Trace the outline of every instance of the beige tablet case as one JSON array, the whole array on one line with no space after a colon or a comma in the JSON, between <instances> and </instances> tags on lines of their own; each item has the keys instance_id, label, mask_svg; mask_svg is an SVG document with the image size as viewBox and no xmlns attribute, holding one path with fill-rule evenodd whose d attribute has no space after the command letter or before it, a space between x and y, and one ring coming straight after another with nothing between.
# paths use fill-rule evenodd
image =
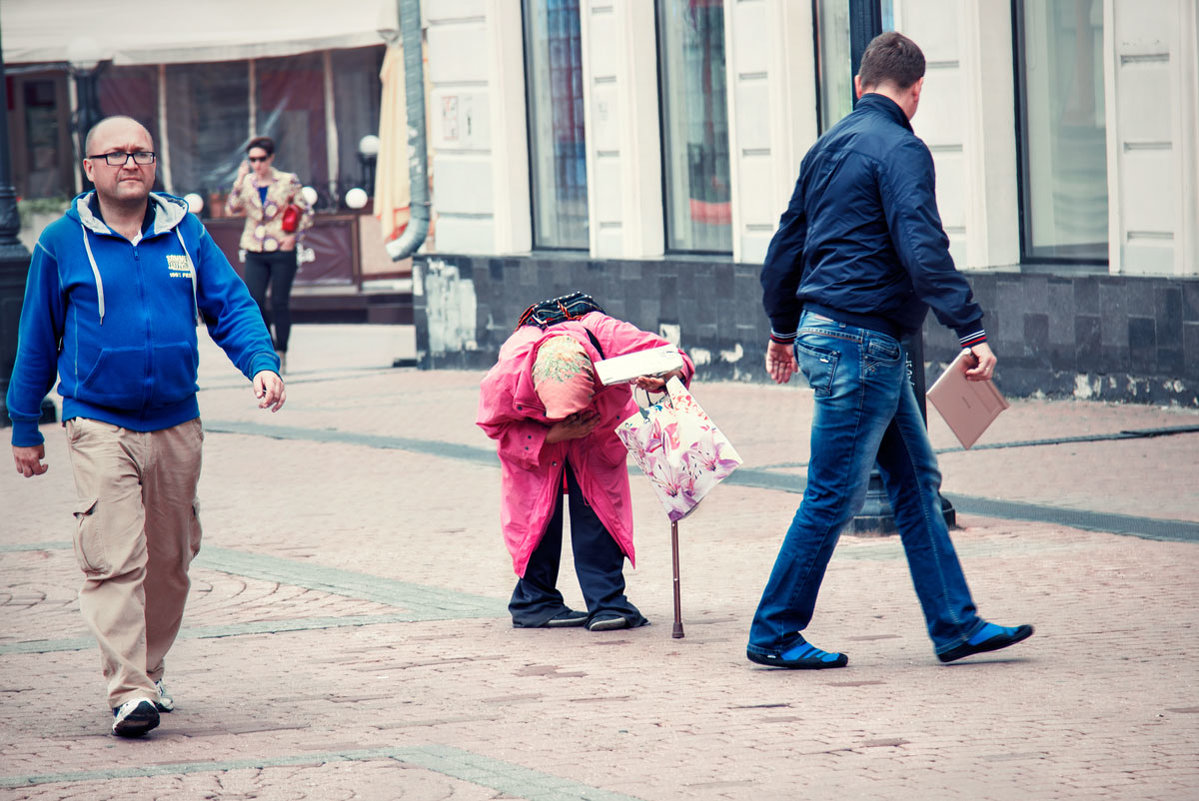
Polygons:
<instances>
[{"instance_id":1,"label":"beige tablet case","mask_svg":"<svg viewBox=\"0 0 1199 801\"><path fill-rule=\"evenodd\" d=\"M926 398L933 404L964 447L968 449L975 443L996 417L1010 405L990 380L980 381L969 381L964 374L966 360L970 358L969 351L963 350L926 393Z\"/></svg>"}]
</instances>

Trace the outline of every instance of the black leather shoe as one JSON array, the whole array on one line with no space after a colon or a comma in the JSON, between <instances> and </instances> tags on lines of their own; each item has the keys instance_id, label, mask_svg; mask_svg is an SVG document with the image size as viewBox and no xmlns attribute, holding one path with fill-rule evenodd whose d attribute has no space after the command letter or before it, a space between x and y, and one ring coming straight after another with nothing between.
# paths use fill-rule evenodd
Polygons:
<instances>
[{"instance_id":1,"label":"black leather shoe","mask_svg":"<svg viewBox=\"0 0 1199 801\"><path fill-rule=\"evenodd\" d=\"M609 615L601 615L591 620L587 627L589 631L605 631L625 629L631 626L629 619L623 616L611 614Z\"/></svg>"},{"instance_id":2,"label":"black leather shoe","mask_svg":"<svg viewBox=\"0 0 1199 801\"><path fill-rule=\"evenodd\" d=\"M1012 628L1005 628L999 633L976 644L964 643L946 652L938 654L938 659L944 664L976 654L1001 649L1025 640L1034 633L1034 626L1025 624Z\"/></svg>"}]
</instances>

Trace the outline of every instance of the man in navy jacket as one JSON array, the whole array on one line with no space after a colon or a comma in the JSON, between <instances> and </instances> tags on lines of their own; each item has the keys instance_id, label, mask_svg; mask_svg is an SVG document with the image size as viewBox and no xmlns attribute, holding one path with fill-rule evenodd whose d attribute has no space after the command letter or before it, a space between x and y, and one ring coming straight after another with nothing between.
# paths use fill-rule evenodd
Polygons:
<instances>
[{"instance_id":1,"label":"man in navy jacket","mask_svg":"<svg viewBox=\"0 0 1199 801\"><path fill-rule=\"evenodd\" d=\"M77 196L64 216L44 229L32 256L21 317L18 350L7 396L16 469L28 478L46 472L44 439L37 426L41 402L57 378L77 492L75 553L85 578L79 597L82 614L98 640L115 735L138 738L159 724L159 711L171 711L174 703L163 687L164 658L178 632L189 587L188 566L199 549L201 535L196 498L203 437L197 400L197 322L205 322L211 335L252 383L260 407L278 411L286 399L278 359L257 307L246 288L200 222L179 198L152 192L156 159L150 132L130 117L109 117L88 132L83 166L96 191Z\"/></svg>"},{"instance_id":2,"label":"man in navy jacket","mask_svg":"<svg viewBox=\"0 0 1199 801\"><path fill-rule=\"evenodd\" d=\"M1001 627L979 618L939 506L940 474L907 372L903 337L919 331L929 307L974 356L967 379L990 379L997 360L987 343L980 310L964 277L955 269L936 205L933 161L930 152L909 126L920 101L926 61L916 43L893 31L874 38L864 54L855 84L859 100L855 110L819 139L804 158L794 193L768 250L761 276L765 309L772 322L765 367L776 382L784 383L801 368L814 390L816 407L805 496L786 536L752 624L746 656L755 663L788 668L815 669L845 666L847 655L818 649L801 636L811 619L821 581L841 530L863 505L871 467L878 461L935 651L942 663L1011 645L1033 634L1033 626Z\"/></svg>"}]
</instances>

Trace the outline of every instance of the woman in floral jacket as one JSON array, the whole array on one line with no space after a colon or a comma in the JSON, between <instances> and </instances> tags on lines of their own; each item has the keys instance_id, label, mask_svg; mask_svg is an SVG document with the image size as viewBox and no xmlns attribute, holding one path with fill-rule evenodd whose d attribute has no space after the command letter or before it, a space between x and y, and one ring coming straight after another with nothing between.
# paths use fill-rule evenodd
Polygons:
<instances>
[{"instance_id":1,"label":"woman in floral jacket","mask_svg":"<svg viewBox=\"0 0 1199 801\"><path fill-rule=\"evenodd\" d=\"M302 193L302 184L296 174L279 171L273 167L275 144L271 138L263 136L252 139L247 146L247 160L242 163L226 204L228 214L247 218L239 246L244 253L245 281L269 328L273 320L274 344L281 363L281 370L285 370L291 323L289 300L291 289L297 270L296 246L300 234L312 225L312 212ZM302 210L295 231L285 232L283 224L285 209L294 204ZM271 299L270 314L267 310L267 288L269 282Z\"/></svg>"}]
</instances>

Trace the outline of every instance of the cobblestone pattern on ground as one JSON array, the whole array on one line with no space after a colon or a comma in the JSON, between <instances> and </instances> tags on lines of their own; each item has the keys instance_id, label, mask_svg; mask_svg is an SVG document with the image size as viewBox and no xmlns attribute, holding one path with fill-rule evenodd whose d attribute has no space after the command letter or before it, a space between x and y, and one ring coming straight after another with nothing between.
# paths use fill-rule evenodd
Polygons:
<instances>
[{"instance_id":1,"label":"cobblestone pattern on ground","mask_svg":"<svg viewBox=\"0 0 1199 801\"><path fill-rule=\"evenodd\" d=\"M680 526L685 639L673 639L669 527L645 480L633 480L639 567L627 570L630 596L655 624L635 631L512 630L503 608L514 579L498 533L498 471L485 463L358 445L209 433L201 489L204 549L196 565L184 633L169 657L167 681L179 706L144 742L109 737L97 656L77 611L79 575L69 543L73 489L61 428L47 426L50 473L34 481L0 471L0 799L514 799L580 801L834 797L849 799L1191 799L1199 795L1199 676L1196 660L1198 546L964 515L954 536L982 614L1001 623L1035 622L1037 635L1012 649L945 666L938 663L924 632L900 545L894 538L844 537L834 557L810 634L813 643L850 654L848 669L808 673L759 669L743 657L748 622L798 498L790 492L723 486ZM945 454L946 487L964 494L1199 521L1194 434L1151 440ZM353 365L303 367L305 337L295 347L288 409L273 419L252 409L246 388L223 372L208 373L202 401L205 416L488 446L471 425L478 374L356 370ZM696 388L700 399L755 468L806 461L806 391L722 384ZM1160 409L1030 401L1007 412L986 436L1008 441L1193 423L1196 416ZM438 602L459 602L458 617L420 616L420 587ZM580 604L567 552L560 581L569 603Z\"/></svg>"}]
</instances>

